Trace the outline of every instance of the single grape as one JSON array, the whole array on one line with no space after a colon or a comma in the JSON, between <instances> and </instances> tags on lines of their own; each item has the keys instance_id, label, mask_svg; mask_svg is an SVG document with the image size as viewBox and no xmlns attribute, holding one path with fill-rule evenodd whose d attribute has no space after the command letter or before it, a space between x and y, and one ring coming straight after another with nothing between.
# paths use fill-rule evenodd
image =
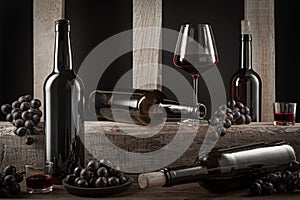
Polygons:
<instances>
[{"instance_id":1,"label":"single grape","mask_svg":"<svg viewBox=\"0 0 300 200\"><path fill-rule=\"evenodd\" d=\"M1 106L1 109L2 113L6 115L10 113L12 109L12 106L9 104L5 104Z\"/></svg>"},{"instance_id":2,"label":"single grape","mask_svg":"<svg viewBox=\"0 0 300 200\"><path fill-rule=\"evenodd\" d=\"M223 118L225 117L225 112L223 110L219 110L215 112L215 116L222 119Z\"/></svg>"},{"instance_id":3,"label":"single grape","mask_svg":"<svg viewBox=\"0 0 300 200\"><path fill-rule=\"evenodd\" d=\"M241 114L240 113L240 117L235 121L237 124L245 124L246 118L245 120L245 115Z\"/></svg>"},{"instance_id":4,"label":"single grape","mask_svg":"<svg viewBox=\"0 0 300 200\"><path fill-rule=\"evenodd\" d=\"M12 103L12 107L13 109L20 108L21 103L19 101L15 101Z\"/></svg>"},{"instance_id":5,"label":"single grape","mask_svg":"<svg viewBox=\"0 0 300 200\"><path fill-rule=\"evenodd\" d=\"M26 102L27 98L26 100L25 96L20 96L18 99L19 102L21 103Z\"/></svg>"},{"instance_id":6,"label":"single grape","mask_svg":"<svg viewBox=\"0 0 300 200\"><path fill-rule=\"evenodd\" d=\"M227 104L228 107L232 109L235 107L236 103L236 101L234 100L229 100Z\"/></svg>"},{"instance_id":7,"label":"single grape","mask_svg":"<svg viewBox=\"0 0 300 200\"><path fill-rule=\"evenodd\" d=\"M32 96L29 94L25 95L24 97L26 101L26 102L30 102L32 100Z\"/></svg>"},{"instance_id":8,"label":"single grape","mask_svg":"<svg viewBox=\"0 0 300 200\"><path fill-rule=\"evenodd\" d=\"M26 135L27 131L28 130L24 127L20 127L16 129L15 134L20 137L22 137Z\"/></svg>"},{"instance_id":9,"label":"single grape","mask_svg":"<svg viewBox=\"0 0 300 200\"><path fill-rule=\"evenodd\" d=\"M232 113L226 113L225 118L226 118L232 121L234 118Z\"/></svg>"},{"instance_id":10,"label":"single grape","mask_svg":"<svg viewBox=\"0 0 300 200\"><path fill-rule=\"evenodd\" d=\"M24 125L24 120L22 119L19 119L15 120L14 126L17 128L23 127Z\"/></svg>"},{"instance_id":11,"label":"single grape","mask_svg":"<svg viewBox=\"0 0 300 200\"><path fill-rule=\"evenodd\" d=\"M250 124L252 120L251 116L247 114L246 116L245 114L245 124Z\"/></svg>"},{"instance_id":12,"label":"single grape","mask_svg":"<svg viewBox=\"0 0 300 200\"><path fill-rule=\"evenodd\" d=\"M239 108L241 111L244 107L244 104L240 102L236 102L236 103L235 107Z\"/></svg>"},{"instance_id":13,"label":"single grape","mask_svg":"<svg viewBox=\"0 0 300 200\"><path fill-rule=\"evenodd\" d=\"M106 177L98 177L95 182L95 187L99 188L102 187L106 187L108 185L108 181Z\"/></svg>"},{"instance_id":14,"label":"single grape","mask_svg":"<svg viewBox=\"0 0 300 200\"><path fill-rule=\"evenodd\" d=\"M231 121L231 119L230 121L227 117L224 121L224 124L223 124L225 128L230 128L232 124Z\"/></svg>"},{"instance_id":15,"label":"single grape","mask_svg":"<svg viewBox=\"0 0 300 200\"><path fill-rule=\"evenodd\" d=\"M120 183L118 178L114 176L110 177L108 179L108 186L118 186Z\"/></svg>"},{"instance_id":16,"label":"single grape","mask_svg":"<svg viewBox=\"0 0 300 200\"><path fill-rule=\"evenodd\" d=\"M214 116L213 115L209 121L210 125L213 126L218 126L220 123L220 121L218 117Z\"/></svg>"},{"instance_id":17,"label":"single grape","mask_svg":"<svg viewBox=\"0 0 300 200\"><path fill-rule=\"evenodd\" d=\"M283 181L284 182L288 184L291 182L292 182L293 178L293 175L291 171L287 170L285 171L284 172L282 177Z\"/></svg>"},{"instance_id":18,"label":"single grape","mask_svg":"<svg viewBox=\"0 0 300 200\"><path fill-rule=\"evenodd\" d=\"M16 180L14 176L12 175L6 175L3 180L2 184L5 186L9 186L13 184Z\"/></svg>"},{"instance_id":19,"label":"single grape","mask_svg":"<svg viewBox=\"0 0 300 200\"><path fill-rule=\"evenodd\" d=\"M21 118L22 112L21 111L17 111L12 114L14 120L21 119L22 117Z\"/></svg>"},{"instance_id":20,"label":"single grape","mask_svg":"<svg viewBox=\"0 0 300 200\"><path fill-rule=\"evenodd\" d=\"M13 115L10 113L9 112L6 116L6 121L11 122L13 121Z\"/></svg>"},{"instance_id":21,"label":"single grape","mask_svg":"<svg viewBox=\"0 0 300 200\"><path fill-rule=\"evenodd\" d=\"M224 126L219 126L217 130L220 135L220 136L224 136L225 135L227 130L226 129Z\"/></svg>"},{"instance_id":22,"label":"single grape","mask_svg":"<svg viewBox=\"0 0 300 200\"><path fill-rule=\"evenodd\" d=\"M81 166L77 166L76 168L75 166L74 172L73 172L76 177L79 177L81 172L83 168Z\"/></svg>"},{"instance_id":23,"label":"single grape","mask_svg":"<svg viewBox=\"0 0 300 200\"><path fill-rule=\"evenodd\" d=\"M269 173L268 175L267 173L266 179L267 181L275 185L276 184L280 181L280 178L277 174L273 173Z\"/></svg>"},{"instance_id":24,"label":"single grape","mask_svg":"<svg viewBox=\"0 0 300 200\"><path fill-rule=\"evenodd\" d=\"M80 178L87 180L89 180L91 176L91 175L90 171L86 168L85 168L81 170L80 174Z\"/></svg>"},{"instance_id":25,"label":"single grape","mask_svg":"<svg viewBox=\"0 0 300 200\"><path fill-rule=\"evenodd\" d=\"M76 183L76 186L80 187L84 187L87 188L89 185L87 180L83 178L79 178Z\"/></svg>"},{"instance_id":26,"label":"single grape","mask_svg":"<svg viewBox=\"0 0 300 200\"><path fill-rule=\"evenodd\" d=\"M26 143L25 141L26 145L32 145L34 142L34 138L30 137L26 138Z\"/></svg>"},{"instance_id":27,"label":"single grape","mask_svg":"<svg viewBox=\"0 0 300 200\"><path fill-rule=\"evenodd\" d=\"M118 175L121 171L120 172L120 167L118 166L114 166L110 168L109 168L108 172L109 176L118 176Z\"/></svg>"},{"instance_id":28,"label":"single grape","mask_svg":"<svg viewBox=\"0 0 300 200\"><path fill-rule=\"evenodd\" d=\"M41 105L41 103L39 99L33 99L32 101L31 99L30 105L31 103L31 107L36 109L40 107Z\"/></svg>"},{"instance_id":29,"label":"single grape","mask_svg":"<svg viewBox=\"0 0 300 200\"><path fill-rule=\"evenodd\" d=\"M28 102L22 102L20 106L20 108L22 111L26 111L30 109L30 103Z\"/></svg>"},{"instance_id":30,"label":"single grape","mask_svg":"<svg viewBox=\"0 0 300 200\"><path fill-rule=\"evenodd\" d=\"M234 109L233 111L233 115L234 119L235 120L240 118L241 114L238 109Z\"/></svg>"},{"instance_id":31,"label":"single grape","mask_svg":"<svg viewBox=\"0 0 300 200\"><path fill-rule=\"evenodd\" d=\"M33 130L34 125L35 125L33 121L31 120L26 120L24 124L24 125L26 128L31 130L32 128Z\"/></svg>"},{"instance_id":32,"label":"single grape","mask_svg":"<svg viewBox=\"0 0 300 200\"><path fill-rule=\"evenodd\" d=\"M26 120L30 120L32 117L32 113L28 111L26 111L22 112L22 116L21 114L22 119Z\"/></svg>"},{"instance_id":33,"label":"single grape","mask_svg":"<svg viewBox=\"0 0 300 200\"><path fill-rule=\"evenodd\" d=\"M90 160L87 165L87 169L93 172L97 171L99 167L99 163L98 160Z\"/></svg>"},{"instance_id":34,"label":"single grape","mask_svg":"<svg viewBox=\"0 0 300 200\"><path fill-rule=\"evenodd\" d=\"M32 117L32 120L36 126L40 121L40 116L38 114L34 114Z\"/></svg>"},{"instance_id":35,"label":"single grape","mask_svg":"<svg viewBox=\"0 0 300 200\"><path fill-rule=\"evenodd\" d=\"M100 167L97 171L97 176L100 177L107 177L108 175L108 171L106 167Z\"/></svg>"},{"instance_id":36,"label":"single grape","mask_svg":"<svg viewBox=\"0 0 300 200\"><path fill-rule=\"evenodd\" d=\"M119 177L119 182L120 184L124 184L127 180L127 177L123 175L124 176L119 176L118 179Z\"/></svg>"},{"instance_id":37,"label":"single grape","mask_svg":"<svg viewBox=\"0 0 300 200\"><path fill-rule=\"evenodd\" d=\"M3 170L3 174L4 176L9 175L15 174L16 172L16 167L12 165L7 165Z\"/></svg>"}]
</instances>

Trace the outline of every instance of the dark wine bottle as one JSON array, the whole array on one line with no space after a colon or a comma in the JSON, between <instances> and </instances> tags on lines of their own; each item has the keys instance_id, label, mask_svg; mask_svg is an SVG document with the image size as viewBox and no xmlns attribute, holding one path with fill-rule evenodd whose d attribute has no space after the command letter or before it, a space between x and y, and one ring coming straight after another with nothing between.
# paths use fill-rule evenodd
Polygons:
<instances>
[{"instance_id":1,"label":"dark wine bottle","mask_svg":"<svg viewBox=\"0 0 300 200\"><path fill-rule=\"evenodd\" d=\"M259 75L253 70L252 65L252 35L245 33L244 34L242 30L241 39L241 44L240 48L241 52L240 59L240 67L237 72L233 76L231 80L230 93L231 99L242 103L247 106L250 110L250 115L252 119L252 122L257 122L261 121L261 79ZM243 28L243 23L242 26Z\"/></svg>"},{"instance_id":2,"label":"dark wine bottle","mask_svg":"<svg viewBox=\"0 0 300 200\"><path fill-rule=\"evenodd\" d=\"M108 120L120 122L131 123L142 125L157 125L167 121L179 121L188 118L203 119L206 115L206 106L200 103L196 106L192 106L187 104L183 104L167 98L165 94L158 90L137 90L115 91L110 91L96 90L90 97L90 105L91 109L95 108L97 118L99 121L104 120Z\"/></svg>"},{"instance_id":3,"label":"dark wine bottle","mask_svg":"<svg viewBox=\"0 0 300 200\"><path fill-rule=\"evenodd\" d=\"M240 189L248 186L252 179L258 178L262 175L273 172L283 171L289 169L292 163L297 163L299 168L299 163L297 162L294 150L291 146L284 142L273 142L271 143L261 143L222 149L214 149L206 158L191 166L185 166L174 168L165 168L156 172L150 172L139 175L138 180L139 185L141 188L154 187L169 187L175 185L190 183L199 183L204 188L211 192L216 193L226 192L231 190Z\"/></svg>"},{"instance_id":4,"label":"dark wine bottle","mask_svg":"<svg viewBox=\"0 0 300 200\"><path fill-rule=\"evenodd\" d=\"M45 79L44 88L45 133L46 141L45 160L54 162L54 169L53 174L55 183L60 184L63 178L68 174L72 173L75 166L79 164L84 166L84 134L83 107L83 84L79 77L76 74L73 68L70 34L70 21L68 20L62 19L55 22L55 40L54 67L52 73Z\"/></svg>"}]
</instances>

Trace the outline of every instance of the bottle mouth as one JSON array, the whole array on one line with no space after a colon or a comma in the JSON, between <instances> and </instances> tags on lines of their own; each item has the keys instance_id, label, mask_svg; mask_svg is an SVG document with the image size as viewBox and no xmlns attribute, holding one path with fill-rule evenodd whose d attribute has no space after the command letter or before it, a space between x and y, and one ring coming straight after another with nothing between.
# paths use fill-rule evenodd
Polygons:
<instances>
[{"instance_id":1,"label":"bottle mouth","mask_svg":"<svg viewBox=\"0 0 300 200\"><path fill-rule=\"evenodd\" d=\"M56 32L63 31L68 31L69 33L70 29L70 20L65 19L62 19L55 21L55 30Z\"/></svg>"}]
</instances>

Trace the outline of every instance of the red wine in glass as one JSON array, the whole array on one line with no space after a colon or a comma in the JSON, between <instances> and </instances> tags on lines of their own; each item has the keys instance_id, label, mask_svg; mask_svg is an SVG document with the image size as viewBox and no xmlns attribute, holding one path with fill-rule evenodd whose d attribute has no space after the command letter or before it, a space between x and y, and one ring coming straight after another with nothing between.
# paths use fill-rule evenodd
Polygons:
<instances>
[{"instance_id":1,"label":"red wine in glass","mask_svg":"<svg viewBox=\"0 0 300 200\"><path fill-rule=\"evenodd\" d=\"M51 187L53 184L53 177L51 175L41 174L35 174L26 178L26 185L28 188L37 189L43 189Z\"/></svg>"},{"instance_id":2,"label":"red wine in glass","mask_svg":"<svg viewBox=\"0 0 300 200\"><path fill-rule=\"evenodd\" d=\"M181 56L177 54L174 55L174 59L173 61L175 65L193 76L200 76L200 74L208 70L212 67L216 66L218 62L218 58L217 55L207 54L194 54L184 55L184 57Z\"/></svg>"},{"instance_id":3,"label":"red wine in glass","mask_svg":"<svg viewBox=\"0 0 300 200\"><path fill-rule=\"evenodd\" d=\"M274 121L279 122L285 122L289 123L289 122L291 123L295 121L294 114L295 113L289 112L275 112L274 115Z\"/></svg>"}]
</instances>

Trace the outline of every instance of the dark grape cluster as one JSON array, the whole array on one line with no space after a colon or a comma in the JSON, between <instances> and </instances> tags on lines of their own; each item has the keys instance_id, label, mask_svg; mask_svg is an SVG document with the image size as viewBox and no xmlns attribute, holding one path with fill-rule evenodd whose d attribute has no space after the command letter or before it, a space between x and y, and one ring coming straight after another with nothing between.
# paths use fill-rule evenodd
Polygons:
<instances>
[{"instance_id":1,"label":"dark grape cluster","mask_svg":"<svg viewBox=\"0 0 300 200\"><path fill-rule=\"evenodd\" d=\"M256 177L252 182L251 180L250 189L250 193L255 196L266 195L270 195L274 193L294 192L295 190L299 190L300 188L300 180L299 163L294 162L296 163L291 163L291 167L287 170L269 173L266 174L260 177ZM299 169L294 169L297 168Z\"/></svg>"},{"instance_id":2,"label":"dark grape cluster","mask_svg":"<svg viewBox=\"0 0 300 200\"><path fill-rule=\"evenodd\" d=\"M128 179L124 174L123 172L119 170L119 167L115 166L113 167L109 161L102 159L104 160L97 161L99 160L90 160L85 168L78 166L75 168L73 174L66 175L65 182L73 186L89 188L97 188L117 186L123 184L128 181Z\"/></svg>"},{"instance_id":3,"label":"dark grape cluster","mask_svg":"<svg viewBox=\"0 0 300 200\"><path fill-rule=\"evenodd\" d=\"M223 136L226 134L226 130L232 126L234 124L250 124L251 120L250 111L248 107L244 105L240 102L236 102L235 100L229 100L226 105L221 105L211 118L209 121L209 124L216 129L215 131L218 135Z\"/></svg>"},{"instance_id":4,"label":"dark grape cluster","mask_svg":"<svg viewBox=\"0 0 300 200\"><path fill-rule=\"evenodd\" d=\"M15 195L19 193L21 188L19 183L23 181L23 176L22 174L17 172L16 167L15 167L11 165L7 165L3 170L2 173L0 170L0 197Z\"/></svg>"},{"instance_id":5,"label":"dark grape cluster","mask_svg":"<svg viewBox=\"0 0 300 200\"><path fill-rule=\"evenodd\" d=\"M28 94L28 95L21 96L11 104L5 104L1 106L1 109L2 113L6 115L6 121L11 122L15 128L14 132L17 136L22 137L26 136L27 135L31 135L36 133L36 128L38 125L42 116L42 112L40 109L41 103L39 99L36 99L32 98L32 96ZM26 145L30 145L34 143L34 139L32 137L28 136L26 139Z\"/></svg>"}]
</instances>

